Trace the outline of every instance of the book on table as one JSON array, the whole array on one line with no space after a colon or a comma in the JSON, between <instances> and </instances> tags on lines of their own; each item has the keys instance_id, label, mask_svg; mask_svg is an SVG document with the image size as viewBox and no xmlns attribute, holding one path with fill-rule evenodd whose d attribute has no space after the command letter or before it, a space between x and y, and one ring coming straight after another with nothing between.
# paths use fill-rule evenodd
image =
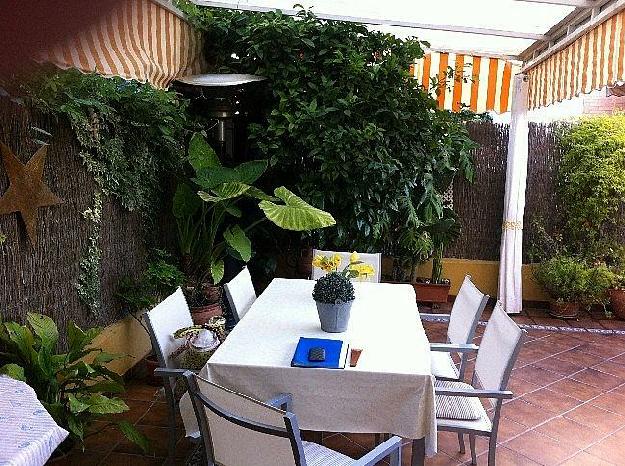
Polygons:
<instances>
[{"instance_id":1,"label":"book on table","mask_svg":"<svg viewBox=\"0 0 625 466\"><path fill-rule=\"evenodd\" d=\"M322 368L341 369L345 368L349 350L349 343L340 340L300 337L299 341L292 359L291 366L295 367L310 368ZM323 353L326 358L322 361L311 359L311 354L318 355Z\"/></svg>"}]
</instances>

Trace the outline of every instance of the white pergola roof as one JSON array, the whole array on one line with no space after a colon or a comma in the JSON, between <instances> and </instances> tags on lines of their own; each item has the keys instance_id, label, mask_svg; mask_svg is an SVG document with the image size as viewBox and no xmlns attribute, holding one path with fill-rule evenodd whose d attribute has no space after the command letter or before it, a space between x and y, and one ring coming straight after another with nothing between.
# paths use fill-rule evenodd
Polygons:
<instances>
[{"instance_id":1,"label":"white pergola roof","mask_svg":"<svg viewBox=\"0 0 625 466\"><path fill-rule=\"evenodd\" d=\"M576 18L615 0L442 0L438 2L427 2L420 0L306 0L298 2L322 18L348 20L367 24L403 38L411 36L430 42L433 50L464 51L517 58L530 47L548 46L554 37L547 34L556 25L566 19ZM280 9L286 13L293 11L293 0L193 0L199 5L261 11Z\"/></svg>"}]
</instances>

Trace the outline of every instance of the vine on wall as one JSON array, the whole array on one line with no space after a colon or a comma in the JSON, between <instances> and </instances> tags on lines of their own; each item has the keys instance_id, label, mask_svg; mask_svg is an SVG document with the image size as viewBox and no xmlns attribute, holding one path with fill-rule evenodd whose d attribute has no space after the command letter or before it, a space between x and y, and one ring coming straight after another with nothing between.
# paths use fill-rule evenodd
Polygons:
<instances>
[{"instance_id":1,"label":"vine on wall","mask_svg":"<svg viewBox=\"0 0 625 466\"><path fill-rule=\"evenodd\" d=\"M88 245L80 262L80 271L77 281L75 285L81 300L94 315L99 315L101 308L101 294L100 265L102 253L99 245L101 225L102 203L102 193L99 191L95 191L93 205L82 213L83 217L89 222L91 231L88 240Z\"/></svg>"}]
</instances>

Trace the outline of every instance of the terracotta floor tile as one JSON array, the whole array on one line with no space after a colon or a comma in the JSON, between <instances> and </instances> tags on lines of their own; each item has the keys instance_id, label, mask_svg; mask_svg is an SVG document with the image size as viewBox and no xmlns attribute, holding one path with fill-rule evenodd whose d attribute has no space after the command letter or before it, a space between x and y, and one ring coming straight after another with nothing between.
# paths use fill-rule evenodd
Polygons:
<instances>
[{"instance_id":1,"label":"terracotta floor tile","mask_svg":"<svg viewBox=\"0 0 625 466\"><path fill-rule=\"evenodd\" d=\"M622 354L617 356L616 356L610 359L611 362L620 364L625 365L625 353Z\"/></svg>"},{"instance_id":2,"label":"terracotta floor tile","mask_svg":"<svg viewBox=\"0 0 625 466\"><path fill-rule=\"evenodd\" d=\"M525 456L504 446L498 446L496 452L496 458L495 458L497 466L538 466L539 464ZM487 452L477 457L477 462L478 466L486 466L488 463L488 459Z\"/></svg>"},{"instance_id":3,"label":"terracotta floor tile","mask_svg":"<svg viewBox=\"0 0 625 466\"><path fill-rule=\"evenodd\" d=\"M134 466L151 466L162 465L164 460L150 457L146 456L129 454L113 452L107 456L102 464L105 465Z\"/></svg>"},{"instance_id":4,"label":"terracotta floor tile","mask_svg":"<svg viewBox=\"0 0 625 466\"><path fill-rule=\"evenodd\" d=\"M576 372L583 370L585 366L561 359L557 356L553 356L539 361L533 364L536 366L564 376L568 376Z\"/></svg>"},{"instance_id":5,"label":"terracotta floor tile","mask_svg":"<svg viewBox=\"0 0 625 466\"><path fill-rule=\"evenodd\" d=\"M625 417L604 410L590 404L584 404L565 414L564 417L598 430L599 431L605 433L611 433L625 426Z\"/></svg>"},{"instance_id":6,"label":"terracotta floor tile","mask_svg":"<svg viewBox=\"0 0 625 466\"><path fill-rule=\"evenodd\" d=\"M500 444L518 435L527 430L526 426L506 417L501 416L499 423L498 436L497 440Z\"/></svg>"},{"instance_id":7,"label":"terracotta floor tile","mask_svg":"<svg viewBox=\"0 0 625 466\"><path fill-rule=\"evenodd\" d=\"M121 394L123 399L143 401L152 401L156 399L159 388L152 386L139 382L132 382L127 384L125 393Z\"/></svg>"},{"instance_id":8,"label":"terracotta floor tile","mask_svg":"<svg viewBox=\"0 0 625 466\"><path fill-rule=\"evenodd\" d=\"M541 388L541 386L526 381L513 376L509 379L508 388L511 392L512 391L515 397L519 397L533 391Z\"/></svg>"},{"instance_id":9,"label":"terracotta floor tile","mask_svg":"<svg viewBox=\"0 0 625 466\"><path fill-rule=\"evenodd\" d=\"M625 431L620 431L610 436L596 444L586 449L588 453L609 462L620 465L625 464L625 455L623 450L623 446L625 443Z\"/></svg>"},{"instance_id":10,"label":"terracotta floor tile","mask_svg":"<svg viewBox=\"0 0 625 466\"><path fill-rule=\"evenodd\" d=\"M590 429L584 425L563 417L559 417L546 423L535 428L535 430L553 439L563 443L568 443L581 449L583 449L602 438L605 434L594 429Z\"/></svg>"},{"instance_id":11,"label":"terracotta floor tile","mask_svg":"<svg viewBox=\"0 0 625 466\"><path fill-rule=\"evenodd\" d=\"M101 464L105 457L105 454L99 454L91 452L84 452L77 448L76 448L66 456L62 458L58 458L49 462L55 466L73 466L77 465L84 466L95 466Z\"/></svg>"},{"instance_id":12,"label":"terracotta floor tile","mask_svg":"<svg viewBox=\"0 0 625 466\"><path fill-rule=\"evenodd\" d=\"M376 447L375 440L375 435L366 433L346 433L341 435L343 435L353 442L363 447L368 451Z\"/></svg>"},{"instance_id":13,"label":"terracotta floor tile","mask_svg":"<svg viewBox=\"0 0 625 466\"><path fill-rule=\"evenodd\" d=\"M168 412L168 407L167 403L161 402L154 402L146 413L136 422L141 425L150 425L162 427L169 427ZM183 426L182 419L179 414L179 411L176 411L176 420L177 426Z\"/></svg>"},{"instance_id":14,"label":"terracotta floor tile","mask_svg":"<svg viewBox=\"0 0 625 466\"><path fill-rule=\"evenodd\" d=\"M562 443L534 431L530 431L515 438L505 444L506 447L523 455L540 464L547 465L557 465L575 454L580 450L578 448L569 444Z\"/></svg>"},{"instance_id":15,"label":"terracotta floor tile","mask_svg":"<svg viewBox=\"0 0 625 466\"><path fill-rule=\"evenodd\" d=\"M150 450L147 456L162 458L166 457L168 453L169 430L167 428L152 426L147 426L137 425L136 428L148 438L150 442ZM115 448L114 452L134 454L140 455L142 452L139 447L124 437Z\"/></svg>"},{"instance_id":16,"label":"terracotta floor tile","mask_svg":"<svg viewBox=\"0 0 625 466\"><path fill-rule=\"evenodd\" d=\"M151 405L151 402L147 401L141 401L130 399L126 399L125 401L129 408L129 410L123 413L107 416L106 419L110 419L116 421L125 420L133 424L135 423L147 412Z\"/></svg>"},{"instance_id":17,"label":"terracotta floor tile","mask_svg":"<svg viewBox=\"0 0 625 466\"><path fill-rule=\"evenodd\" d=\"M625 365L610 361L605 361L591 367L592 368L611 375L619 377L622 379L625 379Z\"/></svg>"},{"instance_id":18,"label":"terracotta floor tile","mask_svg":"<svg viewBox=\"0 0 625 466\"><path fill-rule=\"evenodd\" d=\"M103 421L96 421L89 429L89 434L85 436L84 444L85 446L85 450L91 452L110 452L124 437L120 431L112 426L106 427L108 423Z\"/></svg>"},{"instance_id":19,"label":"terracotta floor tile","mask_svg":"<svg viewBox=\"0 0 625 466\"><path fill-rule=\"evenodd\" d=\"M562 378L562 375L531 365L528 365L512 371L513 376L541 386L554 382Z\"/></svg>"},{"instance_id":20,"label":"terracotta floor tile","mask_svg":"<svg viewBox=\"0 0 625 466\"><path fill-rule=\"evenodd\" d=\"M625 380L621 378L593 369L587 369L571 376L571 378L589 385L605 390L611 389L623 384Z\"/></svg>"},{"instance_id":21,"label":"terracotta floor tile","mask_svg":"<svg viewBox=\"0 0 625 466\"><path fill-rule=\"evenodd\" d=\"M528 394L523 396L521 399L530 403L536 406L552 412L555 414L559 414L569 410L581 403L581 401L571 397L545 388Z\"/></svg>"},{"instance_id":22,"label":"terracotta floor tile","mask_svg":"<svg viewBox=\"0 0 625 466\"><path fill-rule=\"evenodd\" d=\"M329 437L330 438L324 438L323 444L327 447L340 452L352 458L357 459L366 454L368 450L357 444L345 436L341 434L338 435Z\"/></svg>"},{"instance_id":23,"label":"terracotta floor tile","mask_svg":"<svg viewBox=\"0 0 625 466\"><path fill-rule=\"evenodd\" d=\"M568 378L556 382L548 386L549 389L556 392L570 396L582 401L586 401L599 395L604 391L600 389L572 379Z\"/></svg>"},{"instance_id":24,"label":"terracotta floor tile","mask_svg":"<svg viewBox=\"0 0 625 466\"><path fill-rule=\"evenodd\" d=\"M589 367L595 364L602 362L606 358L593 354L584 352L577 349L573 349L559 354L557 356L558 359L582 366Z\"/></svg>"},{"instance_id":25,"label":"terracotta floor tile","mask_svg":"<svg viewBox=\"0 0 625 466\"><path fill-rule=\"evenodd\" d=\"M506 404L502 407L502 415L512 420L529 428L533 427L541 423L554 416L552 412L543 409L526 402L520 399L516 399Z\"/></svg>"},{"instance_id":26,"label":"terracotta floor tile","mask_svg":"<svg viewBox=\"0 0 625 466\"><path fill-rule=\"evenodd\" d=\"M610 338L606 337L606 341L602 341L587 343L581 346L578 350L588 353L594 354L601 357L606 359L622 354L624 351L622 343L614 340Z\"/></svg>"},{"instance_id":27,"label":"terracotta floor tile","mask_svg":"<svg viewBox=\"0 0 625 466\"><path fill-rule=\"evenodd\" d=\"M468 435L464 436L466 454L460 454L457 434L450 432L439 432L437 440L438 447L438 451L443 452L452 458L460 462L470 460L469 441ZM480 454L488 450L488 438L478 436L476 439L476 454Z\"/></svg>"},{"instance_id":28,"label":"terracotta floor tile","mask_svg":"<svg viewBox=\"0 0 625 466\"><path fill-rule=\"evenodd\" d=\"M615 466L614 463L608 462L590 454L586 452L580 452L574 456L563 463L559 466Z\"/></svg>"},{"instance_id":29,"label":"terracotta floor tile","mask_svg":"<svg viewBox=\"0 0 625 466\"><path fill-rule=\"evenodd\" d=\"M591 400L590 403L591 404L611 412L625 416L625 394L621 394L616 392L609 392L601 395Z\"/></svg>"}]
</instances>

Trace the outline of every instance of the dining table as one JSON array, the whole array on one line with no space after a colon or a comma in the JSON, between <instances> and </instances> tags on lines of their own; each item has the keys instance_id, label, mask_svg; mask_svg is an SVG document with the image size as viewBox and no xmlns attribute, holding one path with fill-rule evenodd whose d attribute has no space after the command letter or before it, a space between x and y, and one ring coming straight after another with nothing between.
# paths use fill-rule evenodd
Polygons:
<instances>
[{"instance_id":1,"label":"dining table","mask_svg":"<svg viewBox=\"0 0 625 466\"><path fill-rule=\"evenodd\" d=\"M420 319L413 286L405 284L354 282L355 294L347 331L340 333L322 332L312 292L315 280L275 278L267 287L198 374L215 383L260 400L269 399L280 393L290 393L293 398L293 409L301 429L322 432L393 434L412 440L412 465L422 465L425 457L436 454L436 426L434 378L431 372L429 343ZM362 349L356 366L339 369L291 367L291 361L300 337L338 339L348 343L352 349ZM199 430L188 394L180 402L181 415L188 435Z\"/></svg>"},{"instance_id":2,"label":"dining table","mask_svg":"<svg viewBox=\"0 0 625 466\"><path fill-rule=\"evenodd\" d=\"M38 399L34 390L24 382L0 375L0 431L0 466L35 466L44 465L58 446L67 438L69 432L59 427Z\"/></svg>"}]
</instances>

